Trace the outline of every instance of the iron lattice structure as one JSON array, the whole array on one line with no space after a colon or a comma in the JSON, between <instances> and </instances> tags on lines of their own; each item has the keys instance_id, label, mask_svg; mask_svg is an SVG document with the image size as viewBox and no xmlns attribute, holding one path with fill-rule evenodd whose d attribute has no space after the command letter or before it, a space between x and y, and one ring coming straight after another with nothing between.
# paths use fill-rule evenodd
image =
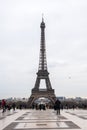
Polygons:
<instances>
[{"instance_id":1,"label":"iron lattice structure","mask_svg":"<svg viewBox=\"0 0 87 130\"><path fill-rule=\"evenodd\" d=\"M40 25L41 31L41 36L40 49L39 64L37 75L37 76L34 88L33 87L31 95L29 99L29 100L28 104L29 102L29 107L31 107L34 102L37 98L44 97L50 99L50 100L52 104L53 105L55 101L56 97L54 93L54 89L52 89L51 83L49 77L49 73L47 67L46 53L45 40L45 25L44 20L42 17L42 21ZM46 89L40 89L40 82L43 78L44 79L46 84Z\"/></svg>"}]
</instances>

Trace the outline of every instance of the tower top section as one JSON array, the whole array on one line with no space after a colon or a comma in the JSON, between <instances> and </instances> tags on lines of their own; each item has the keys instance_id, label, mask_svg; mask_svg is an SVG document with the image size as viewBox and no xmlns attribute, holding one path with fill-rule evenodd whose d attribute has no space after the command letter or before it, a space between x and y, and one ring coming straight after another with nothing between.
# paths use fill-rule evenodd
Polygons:
<instances>
[{"instance_id":1,"label":"tower top section","mask_svg":"<svg viewBox=\"0 0 87 130\"><path fill-rule=\"evenodd\" d=\"M45 28L45 25L43 15L42 17L42 21L40 25L41 28Z\"/></svg>"},{"instance_id":2,"label":"tower top section","mask_svg":"<svg viewBox=\"0 0 87 130\"><path fill-rule=\"evenodd\" d=\"M46 70L47 72L47 67L46 54L45 41L45 23L43 18L42 16L42 21L40 25L41 31L41 39L40 43L41 41L40 46L40 52L39 65L39 70L43 71Z\"/></svg>"}]
</instances>

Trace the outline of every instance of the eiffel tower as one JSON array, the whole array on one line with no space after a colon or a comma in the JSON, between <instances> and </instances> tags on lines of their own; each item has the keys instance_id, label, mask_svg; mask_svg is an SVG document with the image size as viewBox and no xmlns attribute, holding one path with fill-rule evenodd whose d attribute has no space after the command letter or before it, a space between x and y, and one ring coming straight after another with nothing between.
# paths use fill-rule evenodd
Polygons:
<instances>
[{"instance_id":1,"label":"eiffel tower","mask_svg":"<svg viewBox=\"0 0 87 130\"><path fill-rule=\"evenodd\" d=\"M49 73L47 69L46 53L45 44L45 25L43 17L42 16L42 21L40 25L41 31L41 36L40 51L39 64L38 73L37 71L37 76L34 88L32 90L31 95L28 102L29 107L32 107L32 105L36 99L41 98L39 97L44 97L49 99L50 100L52 105L54 105L54 103L56 99L56 97L54 93L54 89L52 89L51 83L49 77ZM40 81L44 79L46 84L46 89L40 89Z\"/></svg>"}]
</instances>

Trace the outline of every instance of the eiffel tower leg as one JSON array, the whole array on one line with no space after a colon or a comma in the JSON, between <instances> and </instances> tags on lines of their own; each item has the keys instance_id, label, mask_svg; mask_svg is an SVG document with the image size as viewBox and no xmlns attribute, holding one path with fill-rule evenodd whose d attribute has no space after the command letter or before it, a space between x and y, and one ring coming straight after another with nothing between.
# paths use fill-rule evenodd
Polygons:
<instances>
[{"instance_id":1,"label":"eiffel tower leg","mask_svg":"<svg viewBox=\"0 0 87 130\"><path fill-rule=\"evenodd\" d=\"M34 89L39 89L40 82L40 78L37 77Z\"/></svg>"},{"instance_id":2,"label":"eiffel tower leg","mask_svg":"<svg viewBox=\"0 0 87 130\"><path fill-rule=\"evenodd\" d=\"M47 89L52 89L49 77L45 79Z\"/></svg>"}]
</instances>

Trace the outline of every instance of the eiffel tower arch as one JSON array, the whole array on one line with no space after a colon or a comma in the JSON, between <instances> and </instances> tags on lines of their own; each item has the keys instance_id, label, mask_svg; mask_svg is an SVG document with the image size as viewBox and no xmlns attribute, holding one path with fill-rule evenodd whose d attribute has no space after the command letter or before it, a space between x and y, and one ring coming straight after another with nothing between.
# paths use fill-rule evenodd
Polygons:
<instances>
[{"instance_id":1,"label":"eiffel tower arch","mask_svg":"<svg viewBox=\"0 0 87 130\"><path fill-rule=\"evenodd\" d=\"M49 77L49 73L47 67L46 53L45 42L45 25L44 20L42 17L42 21L40 25L41 31L41 36L40 49L39 64L37 75L37 76L36 80L35 85L31 92L31 95L28 102L29 107L32 107L32 105L36 99L40 98L41 97L48 98L51 102L52 105L54 105L56 98L54 91L54 89L52 89L51 83ZM40 82L41 80L45 80L46 88L44 89L40 89Z\"/></svg>"}]
</instances>

